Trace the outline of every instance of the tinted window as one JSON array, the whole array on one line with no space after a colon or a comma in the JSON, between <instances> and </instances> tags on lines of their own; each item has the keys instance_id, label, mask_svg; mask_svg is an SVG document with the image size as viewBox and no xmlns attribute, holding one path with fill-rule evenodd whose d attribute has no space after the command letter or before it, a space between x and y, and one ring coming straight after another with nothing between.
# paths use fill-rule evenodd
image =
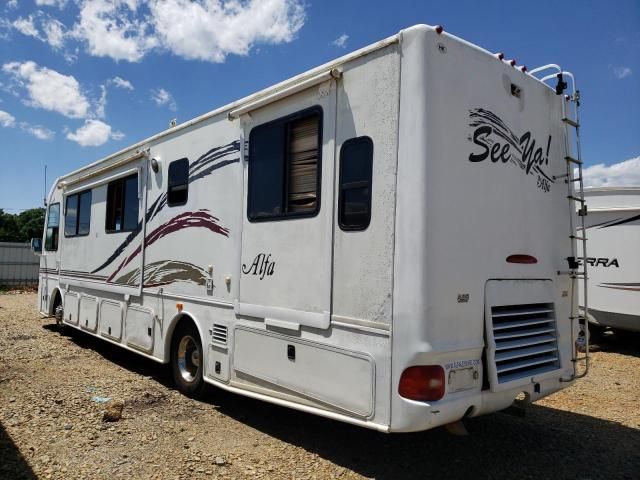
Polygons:
<instances>
[{"instance_id":1,"label":"tinted window","mask_svg":"<svg viewBox=\"0 0 640 480\"><path fill-rule=\"evenodd\" d=\"M79 198L78 228L77 233L79 235L87 235L90 231L91 205L92 195L91 191L80 193Z\"/></svg>"},{"instance_id":2,"label":"tinted window","mask_svg":"<svg viewBox=\"0 0 640 480\"><path fill-rule=\"evenodd\" d=\"M340 165L339 210L338 214L340 227L344 230L363 230L368 227L371 217L371 194L373 151L373 143L369 137L359 137L346 141L341 148Z\"/></svg>"},{"instance_id":3,"label":"tinted window","mask_svg":"<svg viewBox=\"0 0 640 480\"><path fill-rule=\"evenodd\" d=\"M169 206L180 205L185 204L188 199L188 191L189 163L187 157L182 159L171 162L169 166L167 200Z\"/></svg>"},{"instance_id":4,"label":"tinted window","mask_svg":"<svg viewBox=\"0 0 640 480\"><path fill-rule=\"evenodd\" d=\"M77 225L78 203L78 195L72 195L67 197L66 201L65 216L65 236L75 236L77 233Z\"/></svg>"},{"instance_id":5,"label":"tinted window","mask_svg":"<svg viewBox=\"0 0 640 480\"><path fill-rule=\"evenodd\" d=\"M90 230L91 202L91 190L68 196L66 200L65 211L65 236L87 235Z\"/></svg>"},{"instance_id":6,"label":"tinted window","mask_svg":"<svg viewBox=\"0 0 640 480\"><path fill-rule=\"evenodd\" d=\"M107 204L106 229L109 233L134 230L138 224L138 174L121 179L109 183L107 191Z\"/></svg>"},{"instance_id":7,"label":"tinted window","mask_svg":"<svg viewBox=\"0 0 640 480\"><path fill-rule=\"evenodd\" d=\"M248 183L248 216L250 220L266 220L279 217L313 215L319 211L321 151L321 135L322 113L319 108L314 108L254 128L250 135L249 178Z\"/></svg>"},{"instance_id":8,"label":"tinted window","mask_svg":"<svg viewBox=\"0 0 640 480\"><path fill-rule=\"evenodd\" d=\"M45 241L45 250L50 251L56 251L58 247L59 228L60 210L60 203L54 203L49 206L47 221L47 225Z\"/></svg>"}]
</instances>

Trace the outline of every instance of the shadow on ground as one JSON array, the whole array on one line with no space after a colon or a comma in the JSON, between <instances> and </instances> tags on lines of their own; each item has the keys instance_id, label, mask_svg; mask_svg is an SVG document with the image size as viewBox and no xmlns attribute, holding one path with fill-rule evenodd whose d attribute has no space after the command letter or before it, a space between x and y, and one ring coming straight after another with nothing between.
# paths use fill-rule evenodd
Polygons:
<instances>
[{"instance_id":1,"label":"shadow on ground","mask_svg":"<svg viewBox=\"0 0 640 480\"><path fill-rule=\"evenodd\" d=\"M3 425L0 422L0 478L3 479L21 480L26 479L35 479L37 478L29 465L16 446L12 438L6 431Z\"/></svg>"},{"instance_id":2,"label":"shadow on ground","mask_svg":"<svg viewBox=\"0 0 640 480\"><path fill-rule=\"evenodd\" d=\"M453 436L442 429L406 434L384 434L307 414L211 388L203 402L211 405L227 416L280 440L312 452L329 461L367 477L390 480L419 478L536 479L546 478L563 479L633 479L640 473L640 430L597 418L536 405L530 405L524 418L498 413L464 421L471 435L464 437ZM150 377L169 388L173 387L168 369L132 353L80 332L68 333L64 334L81 347L95 350L107 360L136 373ZM618 348L637 356L640 346L616 345L611 337L601 348L607 351Z\"/></svg>"},{"instance_id":3,"label":"shadow on ground","mask_svg":"<svg viewBox=\"0 0 640 480\"><path fill-rule=\"evenodd\" d=\"M617 330L613 331L609 330L601 334L595 336L592 340L595 350L600 351L614 353L636 357L640 357L640 333Z\"/></svg>"}]
</instances>

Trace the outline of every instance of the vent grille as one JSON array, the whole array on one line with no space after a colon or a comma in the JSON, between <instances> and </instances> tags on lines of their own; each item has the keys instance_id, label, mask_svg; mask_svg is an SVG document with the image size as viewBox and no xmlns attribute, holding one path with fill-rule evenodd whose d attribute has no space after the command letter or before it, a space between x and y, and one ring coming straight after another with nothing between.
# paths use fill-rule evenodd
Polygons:
<instances>
[{"instance_id":1,"label":"vent grille","mask_svg":"<svg viewBox=\"0 0 640 480\"><path fill-rule=\"evenodd\" d=\"M223 345L227 345L227 327L223 325L218 324L214 324L211 332L212 338L212 342L217 343Z\"/></svg>"},{"instance_id":2,"label":"vent grille","mask_svg":"<svg viewBox=\"0 0 640 480\"><path fill-rule=\"evenodd\" d=\"M559 355L557 343L556 321L552 302L531 304L502 306L491 307L492 325L491 334L495 343L495 365L498 383L500 384L554 370L560 368Z\"/></svg>"}]
</instances>

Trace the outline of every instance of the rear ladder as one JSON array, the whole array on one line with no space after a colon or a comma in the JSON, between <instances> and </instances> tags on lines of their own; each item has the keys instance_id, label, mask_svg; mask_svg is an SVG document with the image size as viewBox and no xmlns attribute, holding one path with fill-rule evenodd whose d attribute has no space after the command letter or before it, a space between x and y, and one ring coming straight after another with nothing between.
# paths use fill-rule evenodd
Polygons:
<instances>
[{"instance_id":1,"label":"rear ladder","mask_svg":"<svg viewBox=\"0 0 640 480\"><path fill-rule=\"evenodd\" d=\"M574 373L568 381L584 377L588 372L589 366L588 295L587 288L588 276L586 259L587 255L587 242L585 224L585 217L587 213L587 207L584 196L583 165L581 154L579 113L580 99L580 92L576 88L575 77L569 72L564 71L557 65L551 64L531 70L530 75L554 68L558 72L539 78L544 82L553 79L557 79L555 90L557 95L563 95L567 85L564 79L565 76L571 79L572 94L564 96L562 103L562 120L564 127L564 141L566 170L564 174L554 176L554 179L564 178L567 188L567 198L569 202L570 219L569 224L569 236L571 247L571 256L567 258L569 270L557 272L571 277L571 310L572 334L583 325L584 344L580 345L580 339L573 339L574 351L573 357ZM583 308L580 308L578 282L583 282ZM577 242L582 242L582 256L578 255ZM584 360L584 367L580 373L578 363ZM579 355L583 348L584 356Z\"/></svg>"}]
</instances>

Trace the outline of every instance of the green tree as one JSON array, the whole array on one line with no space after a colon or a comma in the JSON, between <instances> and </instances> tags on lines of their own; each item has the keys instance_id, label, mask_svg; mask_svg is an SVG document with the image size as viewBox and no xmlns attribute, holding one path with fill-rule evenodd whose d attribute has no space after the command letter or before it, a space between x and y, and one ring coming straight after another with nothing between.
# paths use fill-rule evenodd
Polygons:
<instances>
[{"instance_id":1,"label":"green tree","mask_svg":"<svg viewBox=\"0 0 640 480\"><path fill-rule=\"evenodd\" d=\"M19 214L15 215L5 212L0 208L0 241L5 242L27 242L32 238L41 237L43 233L45 214L45 208L36 208L23 211Z\"/></svg>"},{"instance_id":2,"label":"green tree","mask_svg":"<svg viewBox=\"0 0 640 480\"><path fill-rule=\"evenodd\" d=\"M17 215L17 220L21 241L29 242L31 238L41 238L43 234L44 223L45 219L45 208L33 208L35 209L26 210Z\"/></svg>"}]
</instances>

